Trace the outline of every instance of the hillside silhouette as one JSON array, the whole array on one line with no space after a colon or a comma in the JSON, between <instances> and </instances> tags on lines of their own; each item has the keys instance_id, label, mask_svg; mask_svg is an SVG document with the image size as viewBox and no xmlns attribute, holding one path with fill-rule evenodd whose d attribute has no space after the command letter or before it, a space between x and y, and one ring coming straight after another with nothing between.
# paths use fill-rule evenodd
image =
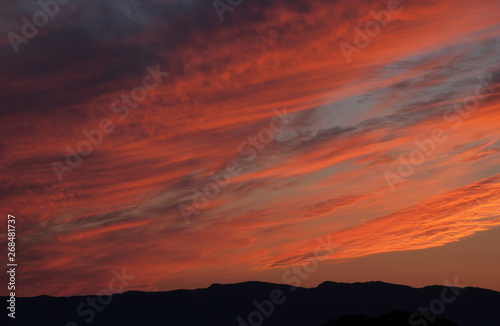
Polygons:
<instances>
[{"instance_id":1,"label":"hillside silhouette","mask_svg":"<svg viewBox=\"0 0 500 326\"><path fill-rule=\"evenodd\" d=\"M345 315L337 319L331 321L323 326L392 326L411 325L409 321L413 313L408 311L402 312L395 310L387 314L382 315L377 317L371 318L365 315ZM437 317L430 325L435 326L458 326L457 324L450 321L441 317ZM421 323L417 325L422 325Z\"/></svg>"},{"instance_id":2,"label":"hillside silhouette","mask_svg":"<svg viewBox=\"0 0 500 326\"><path fill-rule=\"evenodd\" d=\"M358 283L353 284L326 282L315 288L293 288L287 285L257 282L245 282L227 285L215 284L205 289L187 290L179 290L164 292L142 292L134 291L113 295L104 306L98 302L104 300L95 296L56 297L44 296L16 299L17 305L16 325L37 326L79 326L83 325L108 326L112 325L127 326L253 326L257 325L282 326L323 326L344 325L354 315L365 315L371 319L355 321L357 326L370 325L386 318L400 319L401 325L411 325L406 317L407 312L416 312L421 308L428 309L430 304L441 298L446 286L431 286L417 289L411 287L380 282ZM476 288L455 289L460 295L451 303L447 303L438 317L444 318L460 326L499 326L500 292ZM425 326L425 320L419 315L417 325ZM390 312L394 310L406 312L399 315ZM449 288L446 296L450 297L453 293ZM442 325L428 322L428 326ZM1 320L7 319L6 314L2 314ZM454 325L443 321L443 325ZM249 317L254 318L250 324Z\"/></svg>"}]
</instances>

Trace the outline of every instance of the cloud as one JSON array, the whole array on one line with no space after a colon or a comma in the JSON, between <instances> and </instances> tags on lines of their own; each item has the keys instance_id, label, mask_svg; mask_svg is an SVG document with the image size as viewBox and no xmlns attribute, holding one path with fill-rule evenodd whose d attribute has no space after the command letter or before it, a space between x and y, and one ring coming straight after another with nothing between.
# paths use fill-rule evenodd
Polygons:
<instances>
[{"instance_id":1,"label":"cloud","mask_svg":"<svg viewBox=\"0 0 500 326\"><path fill-rule=\"evenodd\" d=\"M345 245L333 258L344 259L389 251L413 250L452 242L497 225L494 213L499 138L497 89L455 130L442 114L474 92L478 84L477 76L492 72L494 88L498 83L498 15L491 9L495 1L476 1L472 18L470 4L448 0L412 2L348 65L338 45L353 39L353 27L363 26L372 18L369 11L384 9L384 4L371 1L350 2L276 1L243 2L221 22L209 1L121 1L72 1L15 55L7 39L0 40L0 81L5 87L0 96L0 168L0 204L19 218L19 248L26 272L20 276L26 295L73 295L97 291L109 278L109 270L125 266L137 275L137 287L159 288L180 277L188 288L187 278L206 270L223 277L249 277L258 269L290 265L309 254L311 240L328 232ZM277 135L208 206L186 226L177 205L193 202L194 192L232 160L246 161L237 147L267 125L276 108L286 107L295 117L287 129ZM427 138L435 127L446 131L449 139L391 195L383 174L398 168L398 156L416 150L415 140ZM117 127L60 184L50 164L66 161L67 145L74 149L84 137L82 131L96 128L105 117ZM171 75L125 118L110 109L112 103L142 83L146 66L158 65ZM37 5L17 3L1 4L1 32L20 31L22 17L32 14ZM469 17L473 22L465 24L462 17ZM211 282L207 275L199 282Z\"/></svg>"}]
</instances>

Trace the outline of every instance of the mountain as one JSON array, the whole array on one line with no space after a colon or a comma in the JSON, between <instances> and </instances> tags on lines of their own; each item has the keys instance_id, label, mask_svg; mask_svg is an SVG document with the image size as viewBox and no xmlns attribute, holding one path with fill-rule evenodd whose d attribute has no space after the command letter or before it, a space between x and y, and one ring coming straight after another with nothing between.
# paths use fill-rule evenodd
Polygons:
<instances>
[{"instance_id":1,"label":"mountain","mask_svg":"<svg viewBox=\"0 0 500 326\"><path fill-rule=\"evenodd\" d=\"M138 326L191 326L310 326L337 325L332 320L347 315L365 315L371 318L387 314L394 310L410 313L405 323L400 325L437 326L439 321L429 322L435 318L434 313L460 326L500 326L500 293L479 288L462 288L438 286L431 286L419 289L406 286L377 282L347 284L343 283L325 282L314 288L293 288L287 285L257 282L245 282L227 285L215 284L206 289L188 290L178 290L166 292L143 292L133 291L114 295L110 297L83 296L73 297L57 297L43 296L16 299L16 325L59 326L101 325ZM3 313L1 319L8 317Z\"/></svg>"}]
</instances>

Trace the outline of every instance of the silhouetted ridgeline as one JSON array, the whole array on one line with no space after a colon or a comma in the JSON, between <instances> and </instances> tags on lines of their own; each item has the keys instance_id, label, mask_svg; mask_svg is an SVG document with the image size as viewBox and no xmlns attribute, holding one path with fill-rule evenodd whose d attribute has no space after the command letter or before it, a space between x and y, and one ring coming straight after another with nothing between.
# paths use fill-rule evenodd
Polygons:
<instances>
[{"instance_id":1,"label":"silhouetted ridgeline","mask_svg":"<svg viewBox=\"0 0 500 326\"><path fill-rule=\"evenodd\" d=\"M294 291L287 285L256 282L246 282L232 285L223 285L215 284L205 289L168 291L170 292L138 292L134 291L102 298L91 297L70 297L62 298L43 296L28 298L18 298L16 308L16 322L3 322L7 317L6 308L1 318L1 325L60 326L100 325L105 326L238 326L305 326L364 325L380 325L368 322L376 322L384 318L393 318L399 320L398 325L412 325L408 319L411 314L423 309L427 311L443 310L439 317L447 319L453 324L440 320L430 323L420 315L413 315L413 325L427 326L450 325L456 324L462 326L500 326L500 292L477 288L453 289L440 286L432 286L419 289L379 282L359 283L351 284L326 282L313 289L298 288ZM355 323L344 323L355 316L344 316L346 314L379 317L373 320L368 320L363 317ZM449 301L454 297L454 292L459 294L452 303L443 303L442 300ZM402 311L383 316L394 310ZM331 321L344 315L343 320Z\"/></svg>"}]
</instances>

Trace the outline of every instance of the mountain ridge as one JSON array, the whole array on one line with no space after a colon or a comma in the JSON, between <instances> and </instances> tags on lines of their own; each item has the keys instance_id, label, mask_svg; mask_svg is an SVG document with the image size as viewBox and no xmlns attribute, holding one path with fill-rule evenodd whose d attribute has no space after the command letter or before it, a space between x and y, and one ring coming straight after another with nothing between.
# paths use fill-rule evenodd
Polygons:
<instances>
[{"instance_id":1,"label":"mountain ridge","mask_svg":"<svg viewBox=\"0 0 500 326\"><path fill-rule=\"evenodd\" d=\"M326 281L313 288L293 287L289 285L255 281L249 281L231 284L223 284L215 283L206 288L151 292L133 290L107 297L88 296L54 297L44 295L35 297L16 298L18 310L16 321L20 325L54 326L105 325L135 326L142 325L189 325L240 326L252 325L248 318L254 316L254 325L291 326L322 326L333 319L350 314L365 315L372 318L397 310L418 313L420 308L429 309L431 304L456 295L454 302L444 304L439 316L447 319L461 326L500 326L500 320L496 312L500 304L500 293L493 290L471 287L462 288L433 285L420 288L377 281L368 282L344 283ZM418 314L413 325L425 325L426 318ZM53 313L56 306L58 313Z\"/></svg>"}]
</instances>

